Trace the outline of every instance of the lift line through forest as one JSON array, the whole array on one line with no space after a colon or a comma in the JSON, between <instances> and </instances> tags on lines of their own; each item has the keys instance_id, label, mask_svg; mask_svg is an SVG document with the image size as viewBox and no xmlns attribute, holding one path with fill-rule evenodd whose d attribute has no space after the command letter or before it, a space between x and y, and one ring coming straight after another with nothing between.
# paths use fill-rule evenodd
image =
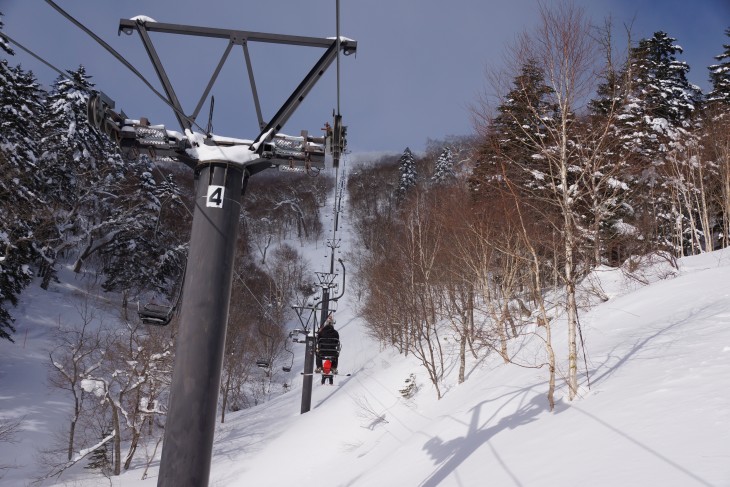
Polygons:
<instances>
[{"instance_id":1,"label":"lift line through forest","mask_svg":"<svg viewBox=\"0 0 730 487\"><path fill-rule=\"evenodd\" d=\"M346 131L339 109L339 55L356 53L358 42L339 36L339 0L336 0L337 34L335 38L304 37L162 23L143 16L120 20L119 33L138 33L165 93L165 102L173 109L181 131L168 130L162 125L152 125L145 118L133 119L114 111L114 102L101 93L92 95L88 102L88 122L114 139L125 157L134 158L144 154L153 160L182 162L194 170L197 185L190 244L182 288L183 299L179 305L180 322L158 482L161 487L208 486L213 439L233 273L235 246L242 197L249 177L263 170L274 167L317 173L324 168L325 153L330 152L335 172L346 147ZM209 131L194 132L197 117L233 47L242 46L260 130L253 140L216 136ZM184 111L150 37L150 33L174 34L227 40L227 46L193 112L189 115ZM264 121L259 103L248 46L257 42L322 48L326 50L272 118ZM337 108L322 137L311 136L304 130L298 137L281 134L281 129L324 73L337 60ZM44 1L93 38L145 82L152 91L161 96L142 75L116 51L52 1ZM169 321L169 310L154 309L160 316L159 325ZM327 316L328 288L322 303L322 320ZM308 349L315 341L311 335L306 337ZM305 360L305 369L312 366L309 354ZM311 369L308 385L311 393Z\"/></svg>"}]
</instances>

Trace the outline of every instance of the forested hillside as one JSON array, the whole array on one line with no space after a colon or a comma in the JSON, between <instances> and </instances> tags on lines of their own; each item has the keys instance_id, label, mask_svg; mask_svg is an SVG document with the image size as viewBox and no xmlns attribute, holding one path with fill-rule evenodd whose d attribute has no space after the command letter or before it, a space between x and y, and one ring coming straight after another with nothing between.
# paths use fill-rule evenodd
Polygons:
<instances>
[{"instance_id":1,"label":"forested hillside","mask_svg":"<svg viewBox=\"0 0 730 487\"><path fill-rule=\"evenodd\" d=\"M727 247L730 239L730 44L716 57L718 64L708 67L713 89L705 94L687 81L688 65L681 61L682 48L665 31L631 44L623 60L618 55L608 27L597 32L578 8L543 9L540 26L518 38L507 53L512 68L494 79L511 81L496 85L498 105L480 99L473 107L476 136L431 142L426 155L417 158L408 147L400 157L389 157L353 170L348 182L354 224L362 244L356 252L363 315L375 339L421 361L440 397L445 368L446 343L455 337L459 344L462 382L467 354L476 358L497 351L506 363L513 361L507 344L525 334L524 324L537 322L545 351L533 366L545 368L548 380L547 397L552 405L558 365L566 359L571 400L579 391L578 375L584 361L578 291L592 271L607 265L639 271L646 256L655 256L676 266L676 259ZM564 315L568 324L568 356L559 358L554 352L552 321ZM598 286L591 290L598 300L609 299ZM597 71L595 59L604 60Z\"/></svg>"}]
</instances>

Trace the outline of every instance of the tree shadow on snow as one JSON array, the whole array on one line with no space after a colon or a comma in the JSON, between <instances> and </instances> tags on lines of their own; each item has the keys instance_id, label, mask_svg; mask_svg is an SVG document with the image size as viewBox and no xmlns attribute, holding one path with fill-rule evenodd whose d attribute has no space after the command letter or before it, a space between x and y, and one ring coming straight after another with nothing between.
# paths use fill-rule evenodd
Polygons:
<instances>
[{"instance_id":1,"label":"tree shadow on snow","mask_svg":"<svg viewBox=\"0 0 730 487\"><path fill-rule=\"evenodd\" d=\"M662 454L661 453L622 431L593 414L576 406L572 406L572 410L582 414L590 418L629 442L630 443L649 453L671 467L693 479L700 484L708 487L712 487L712 484L702 478L698 475Z\"/></svg>"},{"instance_id":2,"label":"tree shadow on snow","mask_svg":"<svg viewBox=\"0 0 730 487\"><path fill-rule=\"evenodd\" d=\"M480 402L472 410L471 420L467 426L467 433L463 436L448 441L444 441L438 437L433 437L426 442L423 447L427 452L440 467L421 483L421 487L433 487L439 485L478 449L501 431L515 428L535 421L540 414L548 412L549 408L544 395L534 390L545 385L541 383L514 391L492 399ZM483 407L487 404L497 402L501 400L501 404L494 410L490 417L482 422L480 418ZM499 417L502 410L515 401L519 402L517 410L512 414L502 417L494 424L490 424L495 418ZM495 449L491 449L504 469L518 487L522 483L497 454ZM554 412L559 413L567 408L562 403L558 403Z\"/></svg>"},{"instance_id":3,"label":"tree shadow on snow","mask_svg":"<svg viewBox=\"0 0 730 487\"><path fill-rule=\"evenodd\" d=\"M605 381L629 361L634 358L651 343L666 334L684 325L691 324L702 311L701 309L692 310L685 316L677 319L666 326L659 328L656 332L641 339L637 339L628 352L621 356L616 352L624 345L622 344L614 346L611 351L607 354L605 360L597 367L595 367L591 377L592 385L595 386ZM679 343L682 341L678 338L673 341ZM615 363L611 364L612 359L618 359ZM593 375L602 370L600 369L605 369L598 375Z\"/></svg>"}]
</instances>

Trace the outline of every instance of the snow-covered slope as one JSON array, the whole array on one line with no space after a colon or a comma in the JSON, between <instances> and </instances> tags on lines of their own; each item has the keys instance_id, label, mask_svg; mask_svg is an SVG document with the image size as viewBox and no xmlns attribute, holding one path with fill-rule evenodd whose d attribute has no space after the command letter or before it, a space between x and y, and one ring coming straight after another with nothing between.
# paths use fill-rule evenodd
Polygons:
<instances>
[{"instance_id":1,"label":"snow-covered slope","mask_svg":"<svg viewBox=\"0 0 730 487\"><path fill-rule=\"evenodd\" d=\"M227 415L226 423L217 429L210 485L215 487L256 486L540 486L730 486L730 251L726 250L680 260L680 269L674 276L658 263L650 285L639 285L616 270L604 269L596 273L604 293L611 298L581 316L588 361L590 388L583 373L581 398L569 403L561 380L556 410L549 412L546 397L547 370L505 365L497 355L469 364L466 382L457 386L455 372L448 376L445 397L439 401L415 361L373 344L355 312L354 293L346 293L338 308L337 323L343 343L340 374L334 386L314 385L311 411L300 416L302 349L295 358L291 391L263 405ZM0 415L26 418L30 428L19 445L0 444L2 461L27 466L7 471L1 485L26 485L34 474L31 450L63 420L63 397L46 391L43 367L46 331L67 306L69 287L56 287L54 293L27 292L16 312L18 329L16 345L0 342ZM79 471L56 480L54 485L155 486L158 465L154 463L146 480L141 480L143 467L135 468L112 480L89 478L89 471ZM412 372L421 388L414 398L406 401L398 391ZM558 355L565 369L565 329L558 320L554 325ZM311 258L322 253L321 244Z\"/></svg>"},{"instance_id":2,"label":"snow-covered slope","mask_svg":"<svg viewBox=\"0 0 730 487\"><path fill-rule=\"evenodd\" d=\"M563 397L552 413L546 408L546 371L503 365L497 357L472 365L467 382L452 389L438 402L421 374L421 392L410 402L397 393L410 372L420 372L414 363L389 352L379 353L375 345L364 346L361 321L340 311L345 349L341 364L354 372L352 378L340 378L336 387L316 386L312 412L299 417L296 391L264 407L239 414L225 428L218 444L211 485L321 485L344 486L396 485L501 486L651 486L730 486L730 252L724 251L681 260L680 274L613 298L584 315L582 320L589 359L591 389L585 385L583 398L570 403ZM604 271L601 276L605 292L613 294L636 287L617 271ZM269 428L268 418L276 418Z\"/></svg>"}]
</instances>

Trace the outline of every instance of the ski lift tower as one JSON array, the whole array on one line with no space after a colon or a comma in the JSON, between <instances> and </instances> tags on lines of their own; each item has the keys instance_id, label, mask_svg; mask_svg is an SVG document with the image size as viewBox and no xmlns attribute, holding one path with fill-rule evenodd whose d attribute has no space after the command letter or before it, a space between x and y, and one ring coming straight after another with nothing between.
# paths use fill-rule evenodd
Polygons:
<instances>
[{"instance_id":1,"label":"ski lift tower","mask_svg":"<svg viewBox=\"0 0 730 487\"><path fill-rule=\"evenodd\" d=\"M317 331L313 329L312 333L306 335L306 342L304 370L304 375L300 413L303 414L310 411L314 369L316 337ZM334 282L338 275L333 272L328 273L320 272L316 273L322 288L322 300L317 304L321 306L320 320L319 327L323 326L329 315L329 305L330 301L336 302L344 295L345 285L345 267L342 259L337 259L342 268L342 286L340 290L340 294L330 299L330 290L338 288L338 284Z\"/></svg>"},{"instance_id":2,"label":"ski lift tower","mask_svg":"<svg viewBox=\"0 0 730 487\"><path fill-rule=\"evenodd\" d=\"M241 200L249 177L268 168L298 169L309 172L317 172L324 167L325 151L330 146L335 169L343 150L345 131L338 108L332 127L323 137L313 137L303 130L300 136L289 136L278 133L320 78L341 52L346 55L356 52L357 42L338 36L334 38L316 38L160 23L146 17L120 20L119 31L126 34L138 32L182 131L167 130L163 125L152 125L145 119L134 120L115 112L113 102L102 95L91 96L88 108L90 122L115 140L126 157L135 158L143 153L156 161L175 161L184 163L194 170L197 186L189 252L184 282L175 360L158 482L161 487L208 486L213 439L233 272L233 264ZM195 132L196 120L225 62L235 46L242 47L261 132L252 140L216 136L209 131ZM149 33L173 34L223 39L227 45L203 93L192 112L185 111L162 64ZM266 121L261 113L248 45L257 42L324 48L323 54L272 118Z\"/></svg>"}]
</instances>

